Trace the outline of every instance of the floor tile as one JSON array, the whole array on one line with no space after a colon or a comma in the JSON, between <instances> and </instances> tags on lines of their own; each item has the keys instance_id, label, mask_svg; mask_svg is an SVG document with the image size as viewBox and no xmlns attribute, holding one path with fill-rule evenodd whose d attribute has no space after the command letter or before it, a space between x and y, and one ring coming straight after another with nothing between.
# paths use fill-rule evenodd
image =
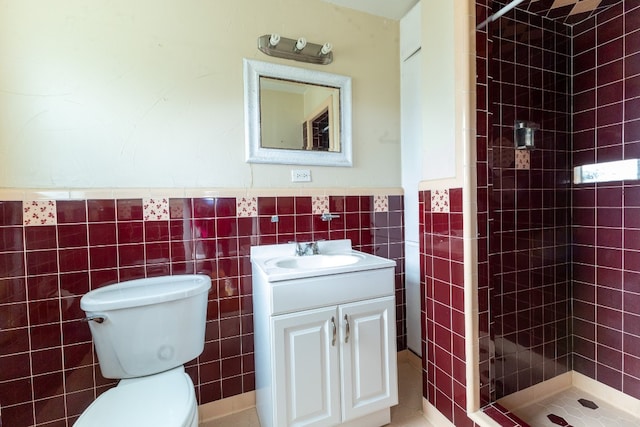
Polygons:
<instances>
[{"instance_id":1,"label":"floor tile","mask_svg":"<svg viewBox=\"0 0 640 427\"><path fill-rule=\"evenodd\" d=\"M421 386L422 384L421 373L419 369L407 362L398 362L399 404L391 408L391 422L388 426L397 427L433 427L422 415L422 393ZM255 407L235 414L203 423L200 423L199 427L260 427Z\"/></svg>"}]
</instances>

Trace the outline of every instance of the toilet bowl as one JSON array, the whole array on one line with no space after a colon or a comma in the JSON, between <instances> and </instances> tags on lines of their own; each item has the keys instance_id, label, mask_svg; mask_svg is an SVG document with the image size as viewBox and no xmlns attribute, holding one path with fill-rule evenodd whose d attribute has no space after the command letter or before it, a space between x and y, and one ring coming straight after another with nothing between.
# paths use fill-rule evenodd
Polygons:
<instances>
[{"instance_id":1,"label":"toilet bowl","mask_svg":"<svg viewBox=\"0 0 640 427\"><path fill-rule=\"evenodd\" d=\"M198 427L197 406L193 384L191 380L181 367L163 373L140 378L127 379L120 381L117 387L110 389L104 393L88 407L74 425L76 427L136 427L145 426Z\"/></svg>"},{"instance_id":2,"label":"toilet bowl","mask_svg":"<svg viewBox=\"0 0 640 427\"><path fill-rule=\"evenodd\" d=\"M81 300L81 307L86 313L103 377L120 379L118 385L102 394L86 409L75 423L74 427L198 427L198 411L193 382L184 369L184 364L198 356L203 351L208 289L212 286L210 277L202 275L182 275L133 280L103 287L87 293Z\"/></svg>"}]
</instances>

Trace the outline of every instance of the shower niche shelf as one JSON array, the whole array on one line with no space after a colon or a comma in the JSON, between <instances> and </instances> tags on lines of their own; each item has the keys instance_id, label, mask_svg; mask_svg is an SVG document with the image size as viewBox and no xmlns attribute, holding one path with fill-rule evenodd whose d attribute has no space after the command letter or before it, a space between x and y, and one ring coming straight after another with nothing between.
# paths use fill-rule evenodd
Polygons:
<instances>
[{"instance_id":1,"label":"shower niche shelf","mask_svg":"<svg viewBox=\"0 0 640 427\"><path fill-rule=\"evenodd\" d=\"M578 166L574 168L574 184L597 183L627 180L636 180L640 179L640 159L629 159L627 160L605 162Z\"/></svg>"}]
</instances>

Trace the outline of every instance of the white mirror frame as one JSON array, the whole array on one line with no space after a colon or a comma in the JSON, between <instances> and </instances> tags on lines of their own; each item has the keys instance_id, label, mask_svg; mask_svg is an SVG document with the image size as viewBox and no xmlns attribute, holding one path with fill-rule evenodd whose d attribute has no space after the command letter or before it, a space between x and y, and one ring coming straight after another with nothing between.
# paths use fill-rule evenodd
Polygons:
<instances>
[{"instance_id":1,"label":"white mirror frame","mask_svg":"<svg viewBox=\"0 0 640 427\"><path fill-rule=\"evenodd\" d=\"M346 76L247 59L243 59L245 92L244 93L246 158L247 163L269 163L302 165L341 166L348 167L352 166L351 115L351 78ZM340 88L340 152L328 152L266 148L261 146L260 101L259 97L260 85L259 80L261 76L284 79L313 84L335 87Z\"/></svg>"}]
</instances>

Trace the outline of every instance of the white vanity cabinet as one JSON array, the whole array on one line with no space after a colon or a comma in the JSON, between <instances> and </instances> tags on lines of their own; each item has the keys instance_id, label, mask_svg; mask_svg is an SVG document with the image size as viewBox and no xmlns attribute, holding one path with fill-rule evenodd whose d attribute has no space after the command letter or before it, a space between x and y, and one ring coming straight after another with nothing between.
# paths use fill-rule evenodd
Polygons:
<instances>
[{"instance_id":1,"label":"white vanity cabinet","mask_svg":"<svg viewBox=\"0 0 640 427\"><path fill-rule=\"evenodd\" d=\"M326 308L276 316L271 319L273 334L273 360L275 364L273 375L273 413L261 407L263 402L258 403L261 426L316 425L338 425L341 419L340 409L339 358L338 351L332 343L332 331L337 315L335 307ZM264 376L261 372L255 376Z\"/></svg>"},{"instance_id":2,"label":"white vanity cabinet","mask_svg":"<svg viewBox=\"0 0 640 427\"><path fill-rule=\"evenodd\" d=\"M275 280L257 262L253 262L253 291L256 382L256 405L262 427L308 426L352 426L368 427L381 426L390 422L390 407L397 404L397 377L394 278L394 262L380 258L380 265L366 270Z\"/></svg>"},{"instance_id":3,"label":"white vanity cabinet","mask_svg":"<svg viewBox=\"0 0 640 427\"><path fill-rule=\"evenodd\" d=\"M357 419L387 408L397 403L395 329L395 304L393 296L337 306L287 314L272 317L274 352L275 364L275 374L276 416L283 421L273 425L302 426L330 426Z\"/></svg>"}]
</instances>

